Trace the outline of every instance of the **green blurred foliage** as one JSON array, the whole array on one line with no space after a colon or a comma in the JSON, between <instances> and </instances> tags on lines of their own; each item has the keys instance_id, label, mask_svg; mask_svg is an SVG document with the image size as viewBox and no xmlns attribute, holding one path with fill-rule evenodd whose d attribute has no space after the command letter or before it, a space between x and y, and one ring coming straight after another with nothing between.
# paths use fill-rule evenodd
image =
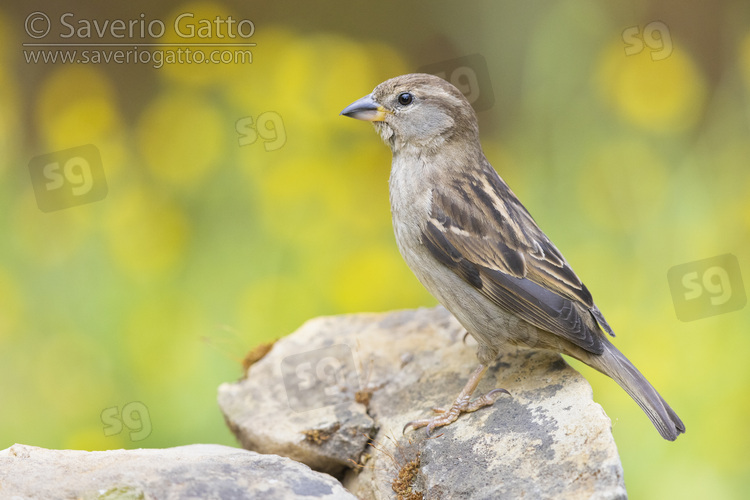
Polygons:
<instances>
[{"instance_id":1,"label":"green blurred foliage","mask_svg":"<svg viewBox=\"0 0 750 500\"><path fill-rule=\"evenodd\" d=\"M487 61L497 103L479 116L486 154L586 282L618 335L615 343L634 361L684 419L688 432L675 443L663 443L640 410L612 381L578 364L612 420L632 498L743 498L750 494L750 432L746 431L750 389L748 308L684 324L676 318L665 273L674 265L733 252L748 270L750 191L750 10L730 0L689 14L669 5L561 0L532 6L475 4L458 13L441 1L428 11L388 2L361 13L349 6L283 13L270 6L201 2L108 11L68 8L79 18L173 18L181 12L193 12L196 19L231 16L256 22L252 64L187 65L27 64L22 53L24 9L0 8L0 232L0 437L0 449L17 442L53 448L103 449L171 446L199 442L233 443L214 400L218 384L241 377L240 361L249 348L287 334L315 315L435 305L399 257L391 232L387 188L390 154L368 125L339 117L337 112L384 79L442 60L480 52ZM109 191L105 200L49 213L39 211L26 166L34 156L91 143L101 152ZM134 443L126 430L109 437L103 431L102 410L140 400L148 408L152 434ZM666 22L673 47L668 57L654 61L651 48L626 57L623 30L656 20ZM161 42L221 42L218 38L188 40L166 36ZM719 39L700 36L715 24L723 27Z\"/></svg>"}]
</instances>

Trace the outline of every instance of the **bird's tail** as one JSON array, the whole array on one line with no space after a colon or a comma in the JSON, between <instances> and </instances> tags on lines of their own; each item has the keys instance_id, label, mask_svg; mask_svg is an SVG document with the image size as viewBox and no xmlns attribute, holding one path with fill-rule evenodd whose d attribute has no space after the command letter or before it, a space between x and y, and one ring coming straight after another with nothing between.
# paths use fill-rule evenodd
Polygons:
<instances>
[{"instance_id":1,"label":"bird's tail","mask_svg":"<svg viewBox=\"0 0 750 500\"><path fill-rule=\"evenodd\" d=\"M605 339L605 348L603 354L597 355L586 353L580 357L571 352L570 354L615 380L634 400L641 407L663 438L674 442L678 435L685 432L685 427L682 421L655 389L629 360L613 345Z\"/></svg>"}]
</instances>

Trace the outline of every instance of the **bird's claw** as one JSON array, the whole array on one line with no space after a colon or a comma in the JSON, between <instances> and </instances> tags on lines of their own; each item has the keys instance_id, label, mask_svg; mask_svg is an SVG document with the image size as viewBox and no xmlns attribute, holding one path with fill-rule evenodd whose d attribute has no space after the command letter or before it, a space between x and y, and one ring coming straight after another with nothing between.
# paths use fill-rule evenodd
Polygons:
<instances>
[{"instance_id":1,"label":"bird's claw","mask_svg":"<svg viewBox=\"0 0 750 500\"><path fill-rule=\"evenodd\" d=\"M435 428L451 424L463 413L469 413L474 412L484 407L493 405L496 400L495 396L502 393L510 395L508 391L501 388L497 388L473 400L459 398L448 409L442 408L433 408L433 411L441 415L432 418L415 420L407 423L402 430L402 435L410 427L416 430L423 427L427 427L427 434L430 435Z\"/></svg>"}]
</instances>

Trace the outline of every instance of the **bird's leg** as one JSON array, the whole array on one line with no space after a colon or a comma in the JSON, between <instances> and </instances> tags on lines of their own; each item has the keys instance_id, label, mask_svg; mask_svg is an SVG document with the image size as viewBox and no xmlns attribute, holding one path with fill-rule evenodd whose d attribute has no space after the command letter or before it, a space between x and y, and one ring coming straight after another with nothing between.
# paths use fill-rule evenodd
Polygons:
<instances>
[{"instance_id":1,"label":"bird's leg","mask_svg":"<svg viewBox=\"0 0 750 500\"><path fill-rule=\"evenodd\" d=\"M437 408L434 410L441 415L428 419L415 420L406 424L404 431L411 426L415 429L427 426L427 433L430 434L435 428L448 425L457 420L461 413L468 413L476 411L481 408L494 404L496 395L500 393L509 394L507 390L499 388L491 391L471 401L471 397L488 368L486 364L479 364L454 402L449 409Z\"/></svg>"}]
</instances>

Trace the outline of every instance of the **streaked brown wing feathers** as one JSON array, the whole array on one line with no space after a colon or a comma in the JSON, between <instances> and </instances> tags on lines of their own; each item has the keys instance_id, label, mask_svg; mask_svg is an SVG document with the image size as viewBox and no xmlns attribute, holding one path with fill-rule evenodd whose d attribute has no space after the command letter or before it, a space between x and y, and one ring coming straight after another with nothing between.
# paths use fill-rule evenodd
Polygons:
<instances>
[{"instance_id":1,"label":"streaked brown wing feathers","mask_svg":"<svg viewBox=\"0 0 750 500\"><path fill-rule=\"evenodd\" d=\"M487 163L485 174L445 187L444 191L433 190L431 217L422 234L423 242L434 256L504 309L539 327L562 336L592 352L597 352L603 347L593 330L598 330L597 323L611 334L611 329L594 305L591 295L557 249L538 227L533 219L507 186Z\"/></svg>"}]
</instances>

